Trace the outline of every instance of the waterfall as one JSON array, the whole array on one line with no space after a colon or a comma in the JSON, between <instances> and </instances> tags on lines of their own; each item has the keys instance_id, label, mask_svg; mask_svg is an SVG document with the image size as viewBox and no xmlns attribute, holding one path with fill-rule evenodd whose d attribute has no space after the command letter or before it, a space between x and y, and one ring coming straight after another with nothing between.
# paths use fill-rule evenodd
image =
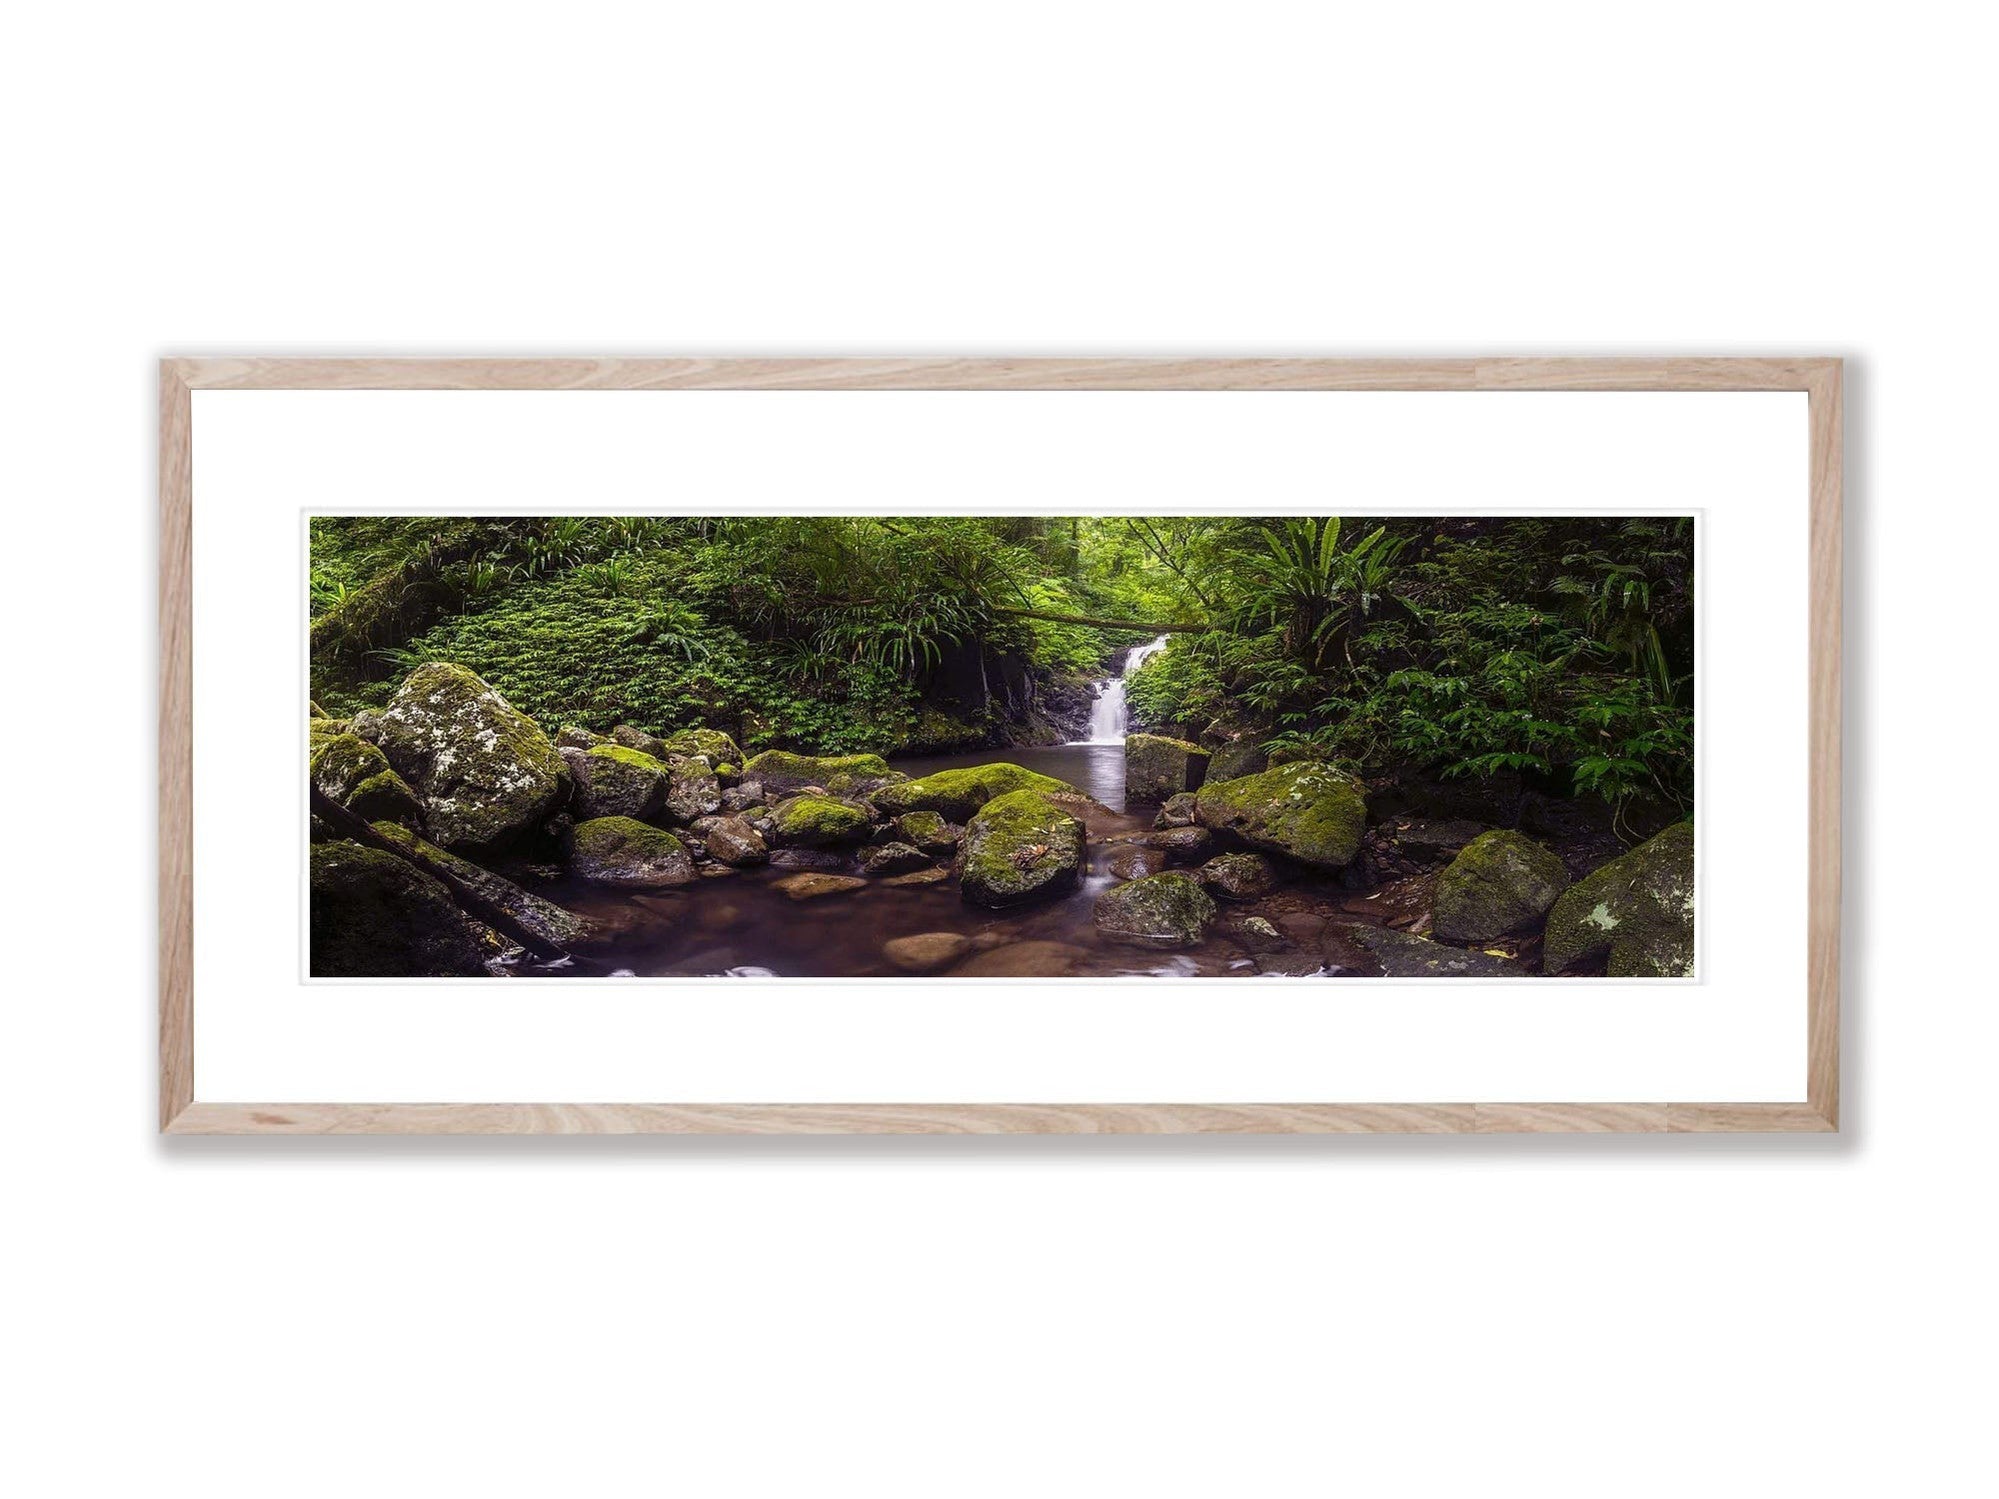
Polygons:
<instances>
[{"instance_id":1,"label":"waterfall","mask_svg":"<svg viewBox=\"0 0 1999 1499\"><path fill-rule=\"evenodd\" d=\"M1142 664L1168 644L1168 637L1164 635L1149 643L1128 651L1121 675L1099 680L1084 743L1101 744L1120 744L1126 739L1128 720L1125 682Z\"/></svg>"}]
</instances>

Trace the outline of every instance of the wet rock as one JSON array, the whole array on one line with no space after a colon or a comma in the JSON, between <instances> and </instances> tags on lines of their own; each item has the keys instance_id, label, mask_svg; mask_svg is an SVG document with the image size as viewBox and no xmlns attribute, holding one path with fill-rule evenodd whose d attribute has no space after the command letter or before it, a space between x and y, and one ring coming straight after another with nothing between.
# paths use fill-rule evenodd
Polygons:
<instances>
[{"instance_id":1,"label":"wet rock","mask_svg":"<svg viewBox=\"0 0 1999 1499\"><path fill-rule=\"evenodd\" d=\"M743 782L760 782L767 796L783 797L815 786L824 795L834 780L845 775L854 794L865 794L879 786L905 779L874 754L822 757L808 756L770 749L742 763Z\"/></svg>"},{"instance_id":2,"label":"wet rock","mask_svg":"<svg viewBox=\"0 0 1999 1499\"><path fill-rule=\"evenodd\" d=\"M730 813L741 813L763 804L765 793L761 782L746 780L724 790L721 796L721 810Z\"/></svg>"},{"instance_id":3,"label":"wet rock","mask_svg":"<svg viewBox=\"0 0 1999 1499\"><path fill-rule=\"evenodd\" d=\"M1305 864L1328 870L1340 870L1356 857L1366 823L1365 791L1358 780L1328 764L1308 761L1279 766L1252 776L1204 784L1197 798L1197 819L1202 826L1229 834L1262 851L1285 854Z\"/></svg>"},{"instance_id":4,"label":"wet rock","mask_svg":"<svg viewBox=\"0 0 1999 1499\"><path fill-rule=\"evenodd\" d=\"M389 853L344 841L313 844L309 856L309 972L316 977L450 977L483 975L482 937L485 929L460 912L443 883Z\"/></svg>"},{"instance_id":5,"label":"wet rock","mask_svg":"<svg viewBox=\"0 0 1999 1499\"><path fill-rule=\"evenodd\" d=\"M569 834L569 868L573 875L596 884L641 889L659 889L688 884L698 877L686 848L675 835L628 818L608 817L578 823Z\"/></svg>"},{"instance_id":6,"label":"wet rock","mask_svg":"<svg viewBox=\"0 0 1999 1499\"><path fill-rule=\"evenodd\" d=\"M1107 863L1108 872L1119 880L1132 880L1158 873L1166 867L1167 855L1163 850L1147 847L1134 843L1127 843L1115 849L1111 854Z\"/></svg>"},{"instance_id":7,"label":"wet rock","mask_svg":"<svg viewBox=\"0 0 1999 1499\"><path fill-rule=\"evenodd\" d=\"M1332 937L1369 952L1387 977L1524 977L1524 970L1517 964L1489 954L1457 948L1389 928L1357 924L1328 933L1328 957L1333 957Z\"/></svg>"},{"instance_id":8,"label":"wet rock","mask_svg":"<svg viewBox=\"0 0 1999 1499\"><path fill-rule=\"evenodd\" d=\"M440 848L390 821L377 821L373 831L398 845L433 873L442 871L515 919L522 926L545 941L569 949L585 943L598 934L594 924L579 915L527 891L503 877Z\"/></svg>"},{"instance_id":9,"label":"wet rock","mask_svg":"<svg viewBox=\"0 0 1999 1499\"><path fill-rule=\"evenodd\" d=\"M934 972L956 962L971 949L970 937L954 932L932 932L893 939L883 945L883 955L893 966L905 972L916 973Z\"/></svg>"},{"instance_id":10,"label":"wet rock","mask_svg":"<svg viewBox=\"0 0 1999 1499\"><path fill-rule=\"evenodd\" d=\"M788 876L775 882L775 887L792 900L799 901L852 892L866 887L867 881L858 877L820 872L807 872Z\"/></svg>"},{"instance_id":11,"label":"wet rock","mask_svg":"<svg viewBox=\"0 0 1999 1499\"><path fill-rule=\"evenodd\" d=\"M1180 792L1168 798L1155 816L1154 825L1155 829L1167 829L1194 825L1196 820L1195 811L1197 799L1193 792Z\"/></svg>"},{"instance_id":12,"label":"wet rock","mask_svg":"<svg viewBox=\"0 0 1999 1499\"><path fill-rule=\"evenodd\" d=\"M886 888L907 888L931 885L948 880L951 876L951 870L934 866L880 880L879 884Z\"/></svg>"},{"instance_id":13,"label":"wet rock","mask_svg":"<svg viewBox=\"0 0 1999 1499\"><path fill-rule=\"evenodd\" d=\"M1319 946L1327 925L1326 917L1305 911L1284 912L1271 918L1274 924L1292 942L1300 947L1315 949Z\"/></svg>"},{"instance_id":14,"label":"wet rock","mask_svg":"<svg viewBox=\"0 0 1999 1499\"><path fill-rule=\"evenodd\" d=\"M1521 834L1510 830L1495 830L1478 836L1461 851L1438 879L1434 896L1432 922L1437 937L1450 942L1487 943L1509 934L1533 930L1570 884L1570 876L1560 857Z\"/></svg>"},{"instance_id":15,"label":"wet rock","mask_svg":"<svg viewBox=\"0 0 1999 1499\"><path fill-rule=\"evenodd\" d=\"M891 842L871 849L862 855L860 865L862 874L873 876L892 876L930 867L931 862L929 856L909 845L898 842Z\"/></svg>"},{"instance_id":16,"label":"wet rock","mask_svg":"<svg viewBox=\"0 0 1999 1499\"><path fill-rule=\"evenodd\" d=\"M895 819L893 825L902 840L927 853L942 856L955 852L964 835L963 827L949 822L936 811L921 810L903 814Z\"/></svg>"},{"instance_id":17,"label":"wet rock","mask_svg":"<svg viewBox=\"0 0 1999 1499\"><path fill-rule=\"evenodd\" d=\"M575 781L574 806L579 820L616 816L643 820L660 811L668 788L667 766L652 756L608 740L586 750L565 747L560 752Z\"/></svg>"},{"instance_id":18,"label":"wet rock","mask_svg":"<svg viewBox=\"0 0 1999 1499\"><path fill-rule=\"evenodd\" d=\"M1559 973L1604 957L1611 977L1686 977L1694 972L1694 824L1683 821L1603 866L1569 888L1554 905L1546 922L1542 964L1548 973Z\"/></svg>"},{"instance_id":19,"label":"wet rock","mask_svg":"<svg viewBox=\"0 0 1999 1499\"><path fill-rule=\"evenodd\" d=\"M1200 746L1188 741L1140 733L1129 735L1125 742L1125 780L1127 801L1160 801L1199 786L1207 770L1209 755Z\"/></svg>"},{"instance_id":20,"label":"wet rock","mask_svg":"<svg viewBox=\"0 0 1999 1499\"><path fill-rule=\"evenodd\" d=\"M1097 931L1109 940L1128 945L1165 950L1197 946L1218 914L1215 904L1194 878L1176 871L1144 877L1110 889L1098 898L1092 915Z\"/></svg>"},{"instance_id":21,"label":"wet rock","mask_svg":"<svg viewBox=\"0 0 1999 1499\"><path fill-rule=\"evenodd\" d=\"M1290 950L1296 945L1288 935L1269 919L1254 915L1232 917L1224 924L1223 931L1231 939L1252 953L1272 953Z\"/></svg>"},{"instance_id":22,"label":"wet rock","mask_svg":"<svg viewBox=\"0 0 1999 1499\"><path fill-rule=\"evenodd\" d=\"M936 772L929 776L882 787L872 792L872 800L881 811L892 817L915 811L934 811L953 821L966 821L995 799L1022 790L1075 793L1078 788L1005 761L991 764Z\"/></svg>"},{"instance_id":23,"label":"wet rock","mask_svg":"<svg viewBox=\"0 0 1999 1499\"><path fill-rule=\"evenodd\" d=\"M423 806L415 790L393 770L380 748L350 733L329 732L312 739L307 769L316 790L368 821L383 820L413 826L422 825ZM314 723L331 724L339 721L321 719Z\"/></svg>"},{"instance_id":24,"label":"wet rock","mask_svg":"<svg viewBox=\"0 0 1999 1499\"><path fill-rule=\"evenodd\" d=\"M742 867L766 862L770 856L766 842L749 823L738 817L722 817L715 820L706 833L705 844L708 853L719 862L730 867Z\"/></svg>"},{"instance_id":25,"label":"wet rock","mask_svg":"<svg viewBox=\"0 0 1999 1499\"><path fill-rule=\"evenodd\" d=\"M1218 897L1237 902L1254 901L1276 889L1280 881L1276 869L1267 858L1255 853L1229 853L1215 857L1202 866L1199 874L1202 884Z\"/></svg>"},{"instance_id":26,"label":"wet rock","mask_svg":"<svg viewBox=\"0 0 1999 1499\"><path fill-rule=\"evenodd\" d=\"M535 827L561 806L570 789L570 772L546 734L470 670L446 663L428 663L410 674L380 717L375 739L391 765L423 801L426 827L433 841L449 849L500 847Z\"/></svg>"},{"instance_id":27,"label":"wet rock","mask_svg":"<svg viewBox=\"0 0 1999 1499\"><path fill-rule=\"evenodd\" d=\"M1206 828L1195 826L1168 829L1147 835L1141 840L1142 845L1163 853L1170 862L1182 864L1198 864L1210 856L1214 847L1214 838Z\"/></svg>"},{"instance_id":28,"label":"wet rock","mask_svg":"<svg viewBox=\"0 0 1999 1499\"><path fill-rule=\"evenodd\" d=\"M1053 977L1066 975L1090 957L1088 950L1073 944L1047 940L1030 940L1005 944L977 954L959 964L953 971L953 976L990 978Z\"/></svg>"},{"instance_id":29,"label":"wet rock","mask_svg":"<svg viewBox=\"0 0 1999 1499\"><path fill-rule=\"evenodd\" d=\"M1085 843L1084 825L1036 790L1024 789L1000 795L985 804L967 826L963 847L962 897L967 903L995 908L1063 895L1075 888L1081 868Z\"/></svg>"},{"instance_id":30,"label":"wet rock","mask_svg":"<svg viewBox=\"0 0 1999 1499\"><path fill-rule=\"evenodd\" d=\"M829 850L798 848L779 848L770 853L769 862L773 868L816 870L845 870L849 864L849 858L846 854Z\"/></svg>"}]
</instances>

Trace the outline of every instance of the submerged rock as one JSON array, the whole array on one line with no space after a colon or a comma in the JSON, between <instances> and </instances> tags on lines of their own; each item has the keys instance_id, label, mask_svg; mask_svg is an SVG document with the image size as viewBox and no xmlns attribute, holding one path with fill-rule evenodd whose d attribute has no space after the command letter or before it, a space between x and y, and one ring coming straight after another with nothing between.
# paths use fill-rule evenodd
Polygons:
<instances>
[{"instance_id":1,"label":"submerged rock","mask_svg":"<svg viewBox=\"0 0 1999 1499\"><path fill-rule=\"evenodd\" d=\"M1619 858L1612 860L1569 888L1553 906L1546 923L1542 965L1548 973L1560 973L1586 962L1607 957L1607 972L1614 977L1684 977L1693 974L1695 951L1694 825L1691 821L1677 824Z\"/></svg>"},{"instance_id":2,"label":"submerged rock","mask_svg":"<svg viewBox=\"0 0 1999 1499\"><path fill-rule=\"evenodd\" d=\"M344 840L313 845L309 854L309 972L316 977L451 977L483 975L482 927L459 910L443 883L391 854Z\"/></svg>"},{"instance_id":3,"label":"submerged rock","mask_svg":"<svg viewBox=\"0 0 1999 1499\"><path fill-rule=\"evenodd\" d=\"M1076 886L1082 865L1086 834L1082 823L1034 789L1023 789L997 796L983 806L967 826L963 847L962 898L970 904L996 908L1065 894Z\"/></svg>"},{"instance_id":4,"label":"submerged rock","mask_svg":"<svg viewBox=\"0 0 1999 1499\"><path fill-rule=\"evenodd\" d=\"M608 740L588 749L564 748L560 752L575 781L574 806L578 820L615 816L643 819L654 815L662 806L668 786L667 768L662 762L643 752Z\"/></svg>"},{"instance_id":5,"label":"submerged rock","mask_svg":"<svg viewBox=\"0 0 1999 1499\"><path fill-rule=\"evenodd\" d=\"M883 955L895 967L905 972L916 973L934 972L955 962L971 949L971 938L954 932L932 932L892 939L883 945Z\"/></svg>"},{"instance_id":6,"label":"submerged rock","mask_svg":"<svg viewBox=\"0 0 1999 1499\"><path fill-rule=\"evenodd\" d=\"M950 871L941 867L933 866L880 880L880 886L891 888L905 888L923 886L940 883L950 878Z\"/></svg>"},{"instance_id":7,"label":"submerged rock","mask_svg":"<svg viewBox=\"0 0 1999 1499\"><path fill-rule=\"evenodd\" d=\"M1203 785L1197 798L1196 815L1201 826L1231 834L1256 849L1285 854L1303 863L1327 870L1343 869L1358 853L1366 820L1365 792L1358 780L1328 764L1310 761L1279 766L1255 775Z\"/></svg>"},{"instance_id":8,"label":"submerged rock","mask_svg":"<svg viewBox=\"0 0 1999 1499\"><path fill-rule=\"evenodd\" d=\"M1209 755L1201 747L1188 741L1140 733L1129 735L1125 742L1125 784L1127 801L1160 801L1199 786L1209 764Z\"/></svg>"},{"instance_id":9,"label":"submerged rock","mask_svg":"<svg viewBox=\"0 0 1999 1499\"><path fill-rule=\"evenodd\" d=\"M1357 946L1370 953L1387 977L1522 977L1525 971L1517 964L1490 954L1458 948L1388 928L1356 924L1327 932L1328 954L1338 964L1341 956L1336 950L1341 945Z\"/></svg>"},{"instance_id":10,"label":"submerged rock","mask_svg":"<svg viewBox=\"0 0 1999 1499\"><path fill-rule=\"evenodd\" d=\"M1187 948L1199 944L1218 912L1214 902L1194 878L1176 871L1139 878L1108 890L1098 898L1092 916L1097 930L1108 939L1122 944L1164 950Z\"/></svg>"},{"instance_id":11,"label":"submerged rock","mask_svg":"<svg viewBox=\"0 0 1999 1499\"><path fill-rule=\"evenodd\" d=\"M909 845L899 842L889 842L869 850L862 855L860 863L861 873L872 876L885 876L902 874L929 867L931 862L929 856Z\"/></svg>"},{"instance_id":12,"label":"submerged rock","mask_svg":"<svg viewBox=\"0 0 1999 1499\"><path fill-rule=\"evenodd\" d=\"M868 836L871 826L866 812L853 803L826 797L803 795L784 800L772 811L771 818L778 843L796 847L823 847L861 842Z\"/></svg>"},{"instance_id":13,"label":"submerged rock","mask_svg":"<svg viewBox=\"0 0 1999 1499\"><path fill-rule=\"evenodd\" d=\"M1084 947L1058 941L1036 939L1005 944L975 955L961 963L953 971L953 976L990 978L1055 977L1066 975L1090 957Z\"/></svg>"},{"instance_id":14,"label":"submerged rock","mask_svg":"<svg viewBox=\"0 0 1999 1499\"><path fill-rule=\"evenodd\" d=\"M895 816L914 811L934 811L953 821L966 821L995 799L1017 791L1028 790L1043 793L1075 793L1078 788L1005 761L991 764L936 772L928 776L883 787L873 793L872 800L886 815Z\"/></svg>"},{"instance_id":15,"label":"submerged rock","mask_svg":"<svg viewBox=\"0 0 1999 1499\"><path fill-rule=\"evenodd\" d=\"M569 868L574 875L597 884L645 889L669 888L692 883L697 877L692 860L685 846L672 834L625 817L606 817L578 823L570 833Z\"/></svg>"},{"instance_id":16,"label":"submerged rock","mask_svg":"<svg viewBox=\"0 0 1999 1499\"><path fill-rule=\"evenodd\" d=\"M845 775L854 794L861 794L903 778L876 755L868 754L823 757L807 756L779 750L768 750L740 764L743 782L761 782L766 796L781 797L808 787L829 788L833 781Z\"/></svg>"},{"instance_id":17,"label":"submerged rock","mask_svg":"<svg viewBox=\"0 0 1999 1499\"><path fill-rule=\"evenodd\" d=\"M1164 851L1134 843L1127 843L1117 848L1111 853L1107 865L1109 873L1120 880L1131 880L1155 874L1164 869L1167 863L1167 856Z\"/></svg>"},{"instance_id":18,"label":"submerged rock","mask_svg":"<svg viewBox=\"0 0 1999 1499\"><path fill-rule=\"evenodd\" d=\"M740 867L764 863L769 859L769 850L762 836L744 819L737 817L716 818L705 834L705 847L710 855L723 864L733 867Z\"/></svg>"},{"instance_id":19,"label":"submerged rock","mask_svg":"<svg viewBox=\"0 0 1999 1499\"><path fill-rule=\"evenodd\" d=\"M595 933L595 926L583 917L526 890L499 875L452 854L389 821L377 821L373 831L401 847L432 872L442 871L509 915L538 938L568 949L589 941Z\"/></svg>"},{"instance_id":20,"label":"submerged rock","mask_svg":"<svg viewBox=\"0 0 1999 1499\"><path fill-rule=\"evenodd\" d=\"M434 842L451 849L498 847L539 824L567 798L571 773L547 736L528 718L511 707L500 694L463 666L430 662L410 674L375 724L375 740L393 767L422 798L426 825Z\"/></svg>"},{"instance_id":21,"label":"submerged rock","mask_svg":"<svg viewBox=\"0 0 1999 1499\"><path fill-rule=\"evenodd\" d=\"M1261 916L1248 915L1231 918L1224 928L1225 934L1252 953L1269 953L1291 950L1295 945L1291 938L1273 922Z\"/></svg>"},{"instance_id":22,"label":"submerged rock","mask_svg":"<svg viewBox=\"0 0 1999 1499\"><path fill-rule=\"evenodd\" d=\"M775 882L775 887L792 900L807 900L835 894L849 893L866 887L868 881L854 876L817 872L806 872L788 876Z\"/></svg>"},{"instance_id":23,"label":"submerged rock","mask_svg":"<svg viewBox=\"0 0 1999 1499\"><path fill-rule=\"evenodd\" d=\"M313 739L307 767L314 786L321 793L366 820L419 825L422 819L422 804L415 790L394 770L379 748L350 733L330 732ZM315 723L333 723L337 720L316 720Z\"/></svg>"},{"instance_id":24,"label":"submerged rock","mask_svg":"<svg viewBox=\"0 0 1999 1499\"><path fill-rule=\"evenodd\" d=\"M1280 881L1277 871L1268 859L1259 854L1239 852L1218 855L1200 868L1200 880L1213 894L1228 900L1240 902L1254 901L1276 889Z\"/></svg>"},{"instance_id":25,"label":"submerged rock","mask_svg":"<svg viewBox=\"0 0 1999 1499\"><path fill-rule=\"evenodd\" d=\"M1561 857L1521 834L1508 830L1496 830L1480 835L1466 846L1438 879L1433 901L1432 927L1439 938L1450 942L1485 943L1512 933L1533 930L1571 881Z\"/></svg>"}]
</instances>

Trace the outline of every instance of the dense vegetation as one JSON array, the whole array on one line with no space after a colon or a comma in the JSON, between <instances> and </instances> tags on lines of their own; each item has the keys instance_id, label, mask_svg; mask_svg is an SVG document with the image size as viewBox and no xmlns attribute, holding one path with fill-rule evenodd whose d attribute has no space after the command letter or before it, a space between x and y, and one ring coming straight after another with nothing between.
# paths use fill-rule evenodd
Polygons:
<instances>
[{"instance_id":1,"label":"dense vegetation","mask_svg":"<svg viewBox=\"0 0 1999 1499\"><path fill-rule=\"evenodd\" d=\"M1171 629L1173 642L1133 676L1129 698L1138 724L1186 738L1252 735L1280 759L1329 758L1370 777L1521 777L1552 793L1600 797L1627 818L1655 822L1692 804L1693 547L1690 519L945 518L346 518L311 522L313 695L336 715L383 701L413 665L443 659L469 666L536 720L602 729L626 722L660 733L698 722L730 730L748 748L891 751L1067 738L1088 701L1081 683L1112 670L1124 648Z\"/></svg>"}]
</instances>

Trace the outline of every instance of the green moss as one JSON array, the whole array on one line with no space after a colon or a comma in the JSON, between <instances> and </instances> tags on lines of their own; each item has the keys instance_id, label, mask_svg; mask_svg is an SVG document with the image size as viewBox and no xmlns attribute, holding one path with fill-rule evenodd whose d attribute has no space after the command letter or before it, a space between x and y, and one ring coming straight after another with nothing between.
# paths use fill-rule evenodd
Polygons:
<instances>
[{"instance_id":1,"label":"green moss","mask_svg":"<svg viewBox=\"0 0 1999 1499\"><path fill-rule=\"evenodd\" d=\"M483 973L480 927L460 911L443 883L391 854L344 840L313 845L309 855L309 971L315 977L392 977L475 976Z\"/></svg>"},{"instance_id":2,"label":"green moss","mask_svg":"<svg viewBox=\"0 0 1999 1499\"><path fill-rule=\"evenodd\" d=\"M1131 734L1125 741L1125 775L1127 800L1162 801L1176 794L1187 791L1207 765L1208 756L1199 746L1189 741L1147 734Z\"/></svg>"},{"instance_id":3,"label":"green moss","mask_svg":"<svg viewBox=\"0 0 1999 1499\"><path fill-rule=\"evenodd\" d=\"M667 766L652 755L615 742L595 744L585 752L591 756L612 761L629 768L664 776Z\"/></svg>"},{"instance_id":4,"label":"green moss","mask_svg":"<svg viewBox=\"0 0 1999 1499\"><path fill-rule=\"evenodd\" d=\"M808 756L780 750L768 750L748 760L741 771L744 780L762 781L768 794L780 795L809 785L830 789L831 781L843 775L854 778L849 784L861 784L869 789L900 777L876 754L857 754L834 756Z\"/></svg>"},{"instance_id":5,"label":"green moss","mask_svg":"<svg viewBox=\"0 0 1999 1499\"><path fill-rule=\"evenodd\" d=\"M1085 842L1084 825L1034 789L1020 789L988 801L971 820L965 833L961 893L965 902L986 907L1000 907L1062 894L1074 888L1079 876Z\"/></svg>"},{"instance_id":6,"label":"green moss","mask_svg":"<svg viewBox=\"0 0 1999 1499\"><path fill-rule=\"evenodd\" d=\"M1695 892L1694 881L1694 825L1684 821L1598 869L1569 888L1550 910L1545 930L1543 965L1548 973L1559 973L1599 959L1606 960L1606 971L1613 977L1686 977L1694 971Z\"/></svg>"},{"instance_id":7,"label":"green moss","mask_svg":"<svg viewBox=\"0 0 1999 1499\"><path fill-rule=\"evenodd\" d=\"M1366 820L1365 790L1354 777L1320 761L1278 766L1259 774L1202 786L1195 805L1199 823L1218 832L1229 832L1253 847L1283 854L1320 868L1338 869L1350 862L1358 851Z\"/></svg>"},{"instance_id":8,"label":"green moss","mask_svg":"<svg viewBox=\"0 0 1999 1499\"><path fill-rule=\"evenodd\" d=\"M1167 950L1197 946L1218 914L1216 905L1197 880L1183 873L1167 872L1134 879L1105 892L1096 903L1092 917L1097 930L1108 939L1125 945Z\"/></svg>"},{"instance_id":9,"label":"green moss","mask_svg":"<svg viewBox=\"0 0 1999 1499\"><path fill-rule=\"evenodd\" d=\"M580 753L570 751L568 757L577 781L575 804L578 818L586 820L613 815L641 819L654 815L664 802L669 784L667 767L649 754L608 740Z\"/></svg>"},{"instance_id":10,"label":"green moss","mask_svg":"<svg viewBox=\"0 0 1999 1499\"><path fill-rule=\"evenodd\" d=\"M1433 923L1436 936L1450 942L1484 943L1511 933L1532 930L1567 887L1571 879L1561 857L1518 832L1503 829L1486 832L1468 843L1439 878L1433 904Z\"/></svg>"},{"instance_id":11,"label":"green moss","mask_svg":"<svg viewBox=\"0 0 1999 1499\"><path fill-rule=\"evenodd\" d=\"M741 764L744 753L727 733L704 727L694 727L681 730L666 737L661 743L669 753L705 756L714 766L724 763Z\"/></svg>"},{"instance_id":12,"label":"green moss","mask_svg":"<svg viewBox=\"0 0 1999 1499\"><path fill-rule=\"evenodd\" d=\"M872 796L875 805L892 815L921 810L934 811L957 822L968 819L997 798L1022 790L1046 793L1075 793L1076 787L1010 763L998 763L936 772L929 776L877 789Z\"/></svg>"},{"instance_id":13,"label":"green moss","mask_svg":"<svg viewBox=\"0 0 1999 1499\"><path fill-rule=\"evenodd\" d=\"M430 870L445 872L508 914L542 939L566 948L573 947L591 938L592 925L580 916L531 893L472 862L453 855L389 821L375 821L373 831L403 848Z\"/></svg>"},{"instance_id":14,"label":"green moss","mask_svg":"<svg viewBox=\"0 0 1999 1499\"><path fill-rule=\"evenodd\" d=\"M771 815L778 840L786 845L812 847L858 842L867 836L871 826L866 813L850 803L813 796L797 796L782 802Z\"/></svg>"},{"instance_id":15,"label":"green moss","mask_svg":"<svg viewBox=\"0 0 1999 1499\"><path fill-rule=\"evenodd\" d=\"M594 883L635 888L664 888L691 883L696 877L690 857L684 845L674 835L629 818L616 816L593 819L577 824L570 835L569 863L572 873Z\"/></svg>"}]
</instances>

